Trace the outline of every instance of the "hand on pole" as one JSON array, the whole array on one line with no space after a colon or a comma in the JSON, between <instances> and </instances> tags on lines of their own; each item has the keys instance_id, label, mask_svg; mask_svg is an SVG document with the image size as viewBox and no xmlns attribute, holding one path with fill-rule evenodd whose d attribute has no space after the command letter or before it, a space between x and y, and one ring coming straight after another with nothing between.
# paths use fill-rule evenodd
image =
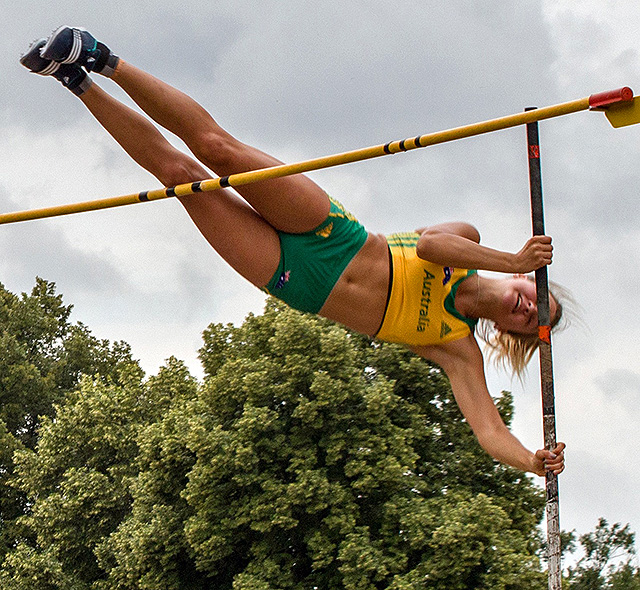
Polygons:
<instances>
[{"instance_id":1,"label":"hand on pole","mask_svg":"<svg viewBox=\"0 0 640 590\"><path fill-rule=\"evenodd\" d=\"M564 450L566 446L565 443L559 442L553 450L542 449L537 451L534 456L534 466L532 471L538 475L544 476L546 472L552 472L556 475L560 474L565 469L565 461Z\"/></svg>"},{"instance_id":2,"label":"hand on pole","mask_svg":"<svg viewBox=\"0 0 640 590\"><path fill-rule=\"evenodd\" d=\"M549 236L538 235L529 239L524 246L515 256L513 272L526 274L544 266L551 264L553 251L552 240Z\"/></svg>"}]
</instances>

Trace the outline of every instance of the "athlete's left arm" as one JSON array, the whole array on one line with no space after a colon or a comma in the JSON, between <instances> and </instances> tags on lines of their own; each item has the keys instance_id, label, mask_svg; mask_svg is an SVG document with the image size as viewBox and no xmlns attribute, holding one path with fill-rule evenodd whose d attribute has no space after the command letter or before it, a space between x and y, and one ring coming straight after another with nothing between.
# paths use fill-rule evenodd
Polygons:
<instances>
[{"instance_id":1,"label":"athlete's left arm","mask_svg":"<svg viewBox=\"0 0 640 590\"><path fill-rule=\"evenodd\" d=\"M543 475L547 469L559 474L564 468L564 443L560 443L553 453L546 450L538 450L535 454L524 447L505 425L487 389L482 353L474 337L471 335L466 338L443 345L415 348L414 352L440 365L449 378L454 396L457 403L483 449L497 460L519 469Z\"/></svg>"},{"instance_id":2,"label":"athlete's left arm","mask_svg":"<svg viewBox=\"0 0 640 590\"><path fill-rule=\"evenodd\" d=\"M425 234L429 235L442 234L456 235L476 243L480 243L480 235L476 227L468 223L456 221L457 222L448 222L420 228L414 231L422 236Z\"/></svg>"},{"instance_id":3,"label":"athlete's left arm","mask_svg":"<svg viewBox=\"0 0 640 590\"><path fill-rule=\"evenodd\" d=\"M440 265L510 273L527 273L551 263L553 250L550 236L535 236L529 239L518 253L507 252L480 245L480 235L474 226L463 222L451 222L415 230L420 234L416 247L417 255L421 258Z\"/></svg>"}]
</instances>

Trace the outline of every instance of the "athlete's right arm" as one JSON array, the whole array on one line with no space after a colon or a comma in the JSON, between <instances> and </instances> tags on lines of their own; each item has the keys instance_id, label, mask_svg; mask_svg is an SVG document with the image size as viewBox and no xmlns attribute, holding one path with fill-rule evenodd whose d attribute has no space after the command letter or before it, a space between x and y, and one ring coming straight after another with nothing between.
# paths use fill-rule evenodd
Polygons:
<instances>
[{"instance_id":1,"label":"athlete's right arm","mask_svg":"<svg viewBox=\"0 0 640 590\"><path fill-rule=\"evenodd\" d=\"M439 364L448 376L455 399L461 411L477 438L482 448L497 460L522 470L544 475L546 469L552 469L556 474L564 470L564 455L559 447L557 457L544 450L534 453L524 447L505 425L488 391L485 378L482 354L474 337L470 336L439 346L416 347L412 351Z\"/></svg>"}]
</instances>

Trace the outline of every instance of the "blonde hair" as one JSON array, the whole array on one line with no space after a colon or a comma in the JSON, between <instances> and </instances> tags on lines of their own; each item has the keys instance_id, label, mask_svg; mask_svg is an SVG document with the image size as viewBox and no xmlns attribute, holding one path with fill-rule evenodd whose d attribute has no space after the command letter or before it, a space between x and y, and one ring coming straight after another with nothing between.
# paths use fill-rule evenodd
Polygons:
<instances>
[{"instance_id":1,"label":"blonde hair","mask_svg":"<svg viewBox=\"0 0 640 590\"><path fill-rule=\"evenodd\" d=\"M498 330L492 321L481 317L477 327L477 333L487 346L488 350L488 358L496 365L511 371L513 375L522 378L529 362L539 346L539 337L537 333L529 334L524 334ZM576 306L574 298L568 290L555 283L550 283L551 287L549 294L556 301L557 307L556 313L551 322L551 330L565 329L569 324L565 311L565 305L570 304Z\"/></svg>"}]
</instances>

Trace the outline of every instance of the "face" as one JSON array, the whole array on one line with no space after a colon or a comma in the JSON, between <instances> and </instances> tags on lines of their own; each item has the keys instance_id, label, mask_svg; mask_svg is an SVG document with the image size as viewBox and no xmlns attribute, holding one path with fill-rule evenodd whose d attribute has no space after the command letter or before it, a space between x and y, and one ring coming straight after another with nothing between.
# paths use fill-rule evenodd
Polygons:
<instances>
[{"instance_id":1,"label":"face","mask_svg":"<svg viewBox=\"0 0 640 590\"><path fill-rule=\"evenodd\" d=\"M537 310L537 294L535 281L528 278L523 275L518 275L503 281L505 282L501 308L501 316L496 322L496 327L502 331L525 334L537 334L538 323ZM549 301L551 319L555 318L557 311L557 303L551 295Z\"/></svg>"}]
</instances>

